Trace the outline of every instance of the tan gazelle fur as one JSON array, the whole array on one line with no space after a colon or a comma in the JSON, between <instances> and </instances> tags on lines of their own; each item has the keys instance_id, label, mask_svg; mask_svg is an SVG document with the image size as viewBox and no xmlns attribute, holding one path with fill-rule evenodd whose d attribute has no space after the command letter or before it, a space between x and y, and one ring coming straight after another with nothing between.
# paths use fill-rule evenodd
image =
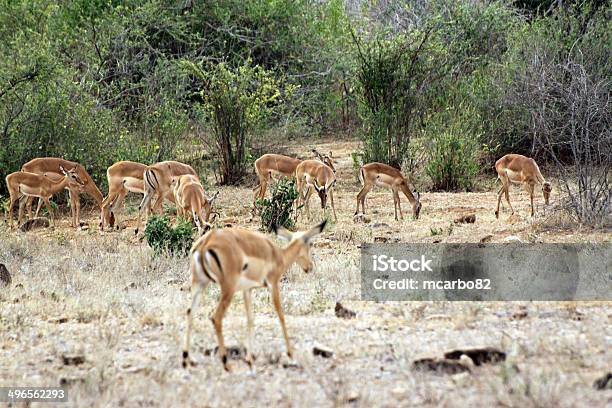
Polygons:
<instances>
[{"instance_id":1,"label":"tan gazelle fur","mask_svg":"<svg viewBox=\"0 0 612 408\"><path fill-rule=\"evenodd\" d=\"M54 157L41 157L29 161L22 166L21 171L26 172L39 174L50 173L54 173L59 177L65 176L59 168L70 169L74 169L76 174L83 183L83 186L78 188L68 186L70 199L71 217L71 225L74 227L80 227L80 199L79 195L81 191L88 193L96 202L100 207L103 200L102 194L91 177L82 165L76 162ZM31 216L32 197L28 197L28 215ZM38 206L36 212L37 215L44 200L39 200Z\"/></svg>"},{"instance_id":2,"label":"tan gazelle fur","mask_svg":"<svg viewBox=\"0 0 612 408\"><path fill-rule=\"evenodd\" d=\"M33 173L21 172L16 172L9 174L6 178L6 182L10 197L10 203L8 211L9 226L12 230L13 224L13 220L12 213L15 202L23 198L32 197L38 197L44 201L50 216L52 225L54 221L53 211L49 201L50 197L68 186L77 189L84 186L84 182L80 180L76 167L69 171L60 166L60 170L64 175L59 181L54 177L53 179L44 175ZM18 225L22 221L25 200L20 202L18 220Z\"/></svg>"},{"instance_id":3,"label":"tan gazelle fur","mask_svg":"<svg viewBox=\"0 0 612 408\"><path fill-rule=\"evenodd\" d=\"M204 189L197 177L192 175L185 175L178 177L173 177L172 182L177 211L177 215L190 219L195 223L198 229L198 234L201 235L204 231L204 225L209 223L211 212L212 214L212 204L220 192L216 192L211 198L206 197Z\"/></svg>"},{"instance_id":4,"label":"tan gazelle fur","mask_svg":"<svg viewBox=\"0 0 612 408\"><path fill-rule=\"evenodd\" d=\"M135 233L138 234L140 227L142 213L146 212L147 218L151 209L151 201L155 195L156 201L152 211L158 211L161 207L165 198L174 202L174 196L171 184L172 178L187 174L193 175L197 177L197 174L191 166L177 161L163 161L147 167L144 171L143 175L144 185L144 196L140 205Z\"/></svg>"},{"instance_id":5,"label":"tan gazelle fur","mask_svg":"<svg viewBox=\"0 0 612 408\"><path fill-rule=\"evenodd\" d=\"M129 192L144 194L144 187L143 174L147 167L146 165L140 163L129 161L120 161L110 166L107 170L107 177L109 189L108 194L102 203L101 213L100 228L102 231L108 224L112 229L115 224L119 227L118 219L114 213L118 207L123 201Z\"/></svg>"},{"instance_id":6,"label":"tan gazelle fur","mask_svg":"<svg viewBox=\"0 0 612 408\"><path fill-rule=\"evenodd\" d=\"M330 167L318 160L305 160L296 167L296 183L297 191L299 195L298 202L303 203L306 208L307 213L310 217L309 202L313 188L318 194L321 201L321 208L326 209L327 197L329 196L335 220L337 219L334 202L333 192L336 182L336 178L334 172Z\"/></svg>"},{"instance_id":7,"label":"tan gazelle fur","mask_svg":"<svg viewBox=\"0 0 612 408\"><path fill-rule=\"evenodd\" d=\"M546 206L549 204L549 199L552 189L551 184L544 179L535 160L519 154L507 154L498 160L495 165L495 168L502 185L498 193L497 207L495 212L496 218L499 218L499 209L502 195L504 193L512 214L515 213L509 199L509 191L510 183L522 184L529 194L531 205L531 216L534 217L534 206L533 202L534 194L534 188L536 184L541 185Z\"/></svg>"},{"instance_id":8,"label":"tan gazelle fur","mask_svg":"<svg viewBox=\"0 0 612 408\"><path fill-rule=\"evenodd\" d=\"M399 170L383 163L373 162L362 166L359 173L359 178L363 186L357 196L357 207L354 215L358 215L359 207L361 203L363 215L365 212L365 199L370 190L376 185L391 188L393 195L395 220L398 220L398 208L399 210L400 219L403 219L399 194L400 190L404 194L412 206L413 214L414 219L418 219L421 210L420 195L415 190L414 194L410 189L406 179Z\"/></svg>"},{"instance_id":9,"label":"tan gazelle fur","mask_svg":"<svg viewBox=\"0 0 612 408\"><path fill-rule=\"evenodd\" d=\"M277 154L265 154L255 161L255 171L258 178L259 184L253 189L254 193L254 203L258 199L263 199L267 190L267 186L271 179L273 174L291 178L295 176L295 170L302 160ZM316 158L331 168L335 172L332 156L332 152L327 156L322 155L315 149L311 149Z\"/></svg>"},{"instance_id":10,"label":"tan gazelle fur","mask_svg":"<svg viewBox=\"0 0 612 408\"><path fill-rule=\"evenodd\" d=\"M280 322L289 357L293 356L280 299L280 280L284 273L296 262L307 273L314 269L309 242L325 228L326 220L310 230L292 233L282 228L276 228L276 233L280 238L289 242L287 246L282 248L273 243L265 236L257 232L236 228L223 229L210 231L194 243L190 253L191 291L192 295L191 304L186 313L187 320L183 356L183 368L189 365L189 349L193 315L197 306L199 297L204 288L211 282L219 284L221 291L219 303L211 318L218 342L218 352L225 369L228 370L227 357L222 328L222 320L235 292L242 291L247 315L247 362L252 365L252 346L253 324L251 290L257 287L270 287L272 301Z\"/></svg>"}]
</instances>

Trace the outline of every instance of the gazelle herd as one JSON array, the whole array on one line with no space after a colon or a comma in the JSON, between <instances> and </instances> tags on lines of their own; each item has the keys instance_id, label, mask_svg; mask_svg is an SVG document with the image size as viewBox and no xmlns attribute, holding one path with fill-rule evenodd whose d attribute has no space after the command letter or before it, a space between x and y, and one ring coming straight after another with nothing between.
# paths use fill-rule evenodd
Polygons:
<instances>
[{"instance_id":1,"label":"gazelle herd","mask_svg":"<svg viewBox=\"0 0 612 408\"><path fill-rule=\"evenodd\" d=\"M164 199L176 204L177 214L191 219L198 229L199 238L194 242L190 254L191 290L191 304L186 313L187 320L183 356L183 366L188 367L192 319L202 290L210 283L217 283L221 290L220 300L211 318L219 346L218 353L225 369L228 369L222 326L223 317L235 293L242 290L247 316L247 364L253 363L252 350L253 324L251 290L257 287L270 287L273 305L279 318L289 357L292 353L280 299L280 279L295 262L307 273L313 270L310 242L325 229L326 220L308 230L292 233L280 227L276 228L277 237L289 243L284 247L278 246L262 234L239 228L212 229L204 235L205 230L211 228L210 219L218 192L208 197L193 167L176 161L159 162L150 166L128 161L117 162L107 169L109 191L105 198L81 164L57 158L37 158L25 164L20 171L9 174L6 178L10 201L7 217L12 230L14 204L19 203L18 225L22 220L26 203L31 218L31 202L36 196L40 199L37 211L44 202L51 217L52 209L49 200L51 196L64 189L69 190L72 214L71 223L74 227L80 226L80 193L85 192L92 196L100 208L100 230L118 225L116 210L129 192L144 194L139 207L136 229L138 234L142 216L161 209ZM318 195L324 212L329 198L335 219L334 191L337 181L332 154L324 155L313 149L314 159L303 160L276 154L265 154L255 161L255 170L259 183L254 189L254 201L265 197L267 186L273 175L295 177L298 195L297 204L303 204L309 215L309 200L314 189ZM413 217L418 220L422 206L419 193L410 189L408 181L399 170L382 163L367 163L359 169L359 177L362 187L356 197L356 217L360 206L364 215L366 196L375 185L390 188L393 195L395 220L403 219L399 193L404 194L412 206ZM551 184L545 180L534 160L517 154L508 154L497 161L495 167L502 185L497 194L497 207L495 213L497 218L503 193L513 213L509 198L509 183L523 184L530 196L532 217L534 213L533 200L535 185L541 185L546 205L549 201Z\"/></svg>"}]
</instances>

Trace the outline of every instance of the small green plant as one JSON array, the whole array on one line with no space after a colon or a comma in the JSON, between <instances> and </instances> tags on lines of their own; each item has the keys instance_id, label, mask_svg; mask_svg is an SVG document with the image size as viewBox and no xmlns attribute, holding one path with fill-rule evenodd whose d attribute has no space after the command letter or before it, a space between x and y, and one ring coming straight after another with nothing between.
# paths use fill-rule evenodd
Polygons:
<instances>
[{"instance_id":1,"label":"small green plant","mask_svg":"<svg viewBox=\"0 0 612 408\"><path fill-rule=\"evenodd\" d=\"M160 254L166 252L175 255L186 255L190 248L193 242L193 228L191 223L179 217L175 226L171 226L167 215L152 215L149 219L145 231L145 235L147 242L151 248L153 248L156 254Z\"/></svg>"},{"instance_id":2,"label":"small green plant","mask_svg":"<svg viewBox=\"0 0 612 408\"><path fill-rule=\"evenodd\" d=\"M442 228L432 227L434 226L430 227L430 232L431 236L435 236L443 234L443 230Z\"/></svg>"},{"instance_id":3,"label":"small green plant","mask_svg":"<svg viewBox=\"0 0 612 408\"><path fill-rule=\"evenodd\" d=\"M257 199L256 206L261 219L261 230L267 231L271 231L275 225L283 226L288 229L292 229L295 224L295 210L293 204L298 197L298 193L296 189L295 181L284 178L271 187L271 197L268 199Z\"/></svg>"},{"instance_id":4,"label":"small green plant","mask_svg":"<svg viewBox=\"0 0 612 408\"><path fill-rule=\"evenodd\" d=\"M58 206L56 202L52 200L50 200L51 207L54 213L57 213L59 207ZM45 217L49 217L50 216L49 214L46 206L43 206L41 209L41 216ZM36 203L36 201L34 201L34 206Z\"/></svg>"}]
</instances>

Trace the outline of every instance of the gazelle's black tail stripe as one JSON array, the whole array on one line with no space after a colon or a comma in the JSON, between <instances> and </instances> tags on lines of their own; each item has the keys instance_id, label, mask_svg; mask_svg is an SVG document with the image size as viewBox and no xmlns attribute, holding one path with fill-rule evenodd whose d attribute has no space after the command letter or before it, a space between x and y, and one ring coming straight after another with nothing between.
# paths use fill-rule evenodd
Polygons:
<instances>
[{"instance_id":1,"label":"gazelle's black tail stripe","mask_svg":"<svg viewBox=\"0 0 612 408\"><path fill-rule=\"evenodd\" d=\"M207 250L215 260L215 262L217 263L220 273L222 270L222 269L221 265L220 260L217 254L214 250L210 249L208 250Z\"/></svg>"},{"instance_id":2,"label":"gazelle's black tail stripe","mask_svg":"<svg viewBox=\"0 0 612 408\"><path fill-rule=\"evenodd\" d=\"M147 186L149 190L156 191L159 184L156 176L154 171L148 169L146 170L145 171L145 179ZM147 190L147 188L144 189Z\"/></svg>"}]
</instances>

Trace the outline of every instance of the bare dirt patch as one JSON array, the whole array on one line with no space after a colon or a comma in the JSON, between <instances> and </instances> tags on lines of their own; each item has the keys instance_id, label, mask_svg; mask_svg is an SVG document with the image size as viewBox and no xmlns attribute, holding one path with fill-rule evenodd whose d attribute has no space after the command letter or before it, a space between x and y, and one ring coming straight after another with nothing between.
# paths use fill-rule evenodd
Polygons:
<instances>
[{"instance_id":1,"label":"bare dirt patch","mask_svg":"<svg viewBox=\"0 0 612 408\"><path fill-rule=\"evenodd\" d=\"M536 218L530 219L528 196L517 188L510 192L517 215L511 218L506 209L498 221L495 217L495 192L465 193L422 193L423 208L419 221L412 220L407 201L403 199L404 221L394 221L391 193L376 187L367 198L367 223L353 221L358 187L349 153L357 148L356 142L325 140L314 146L290 145L289 149L305 158L313 146L324 153L332 149L340 171L336 203L338 222L330 224L314 248L316 271L308 276L293 266L281 290L289 332L297 353L292 361L285 354L284 340L266 289L254 293L256 359L252 372L242 359L231 360L232 372L226 373L212 351L217 343L208 317L217 303L218 288L209 287L195 316L192 355L196 365L185 370L180 365L185 310L189 303L187 258L154 257L150 249L132 235L135 217L129 204L119 214L128 227L121 231L98 233L96 212L86 214L87 230L70 230L68 219L58 220L58 227L15 233L0 225L0 261L11 271L12 281L8 287L0 287L0 386L68 386L70 406L447 406L606 406L612 397L611 390L594 390L593 384L612 364L612 313L608 302L431 302L377 303L360 301L359 244L383 237L404 242L501 242L513 235L526 242L610 242L610 232L602 231L535 228L546 219L541 197L537 197ZM442 355L449 350L493 347L506 353L506 361L483 365L474 370L444 376L412 370L413 361ZM222 218L245 228L258 229L257 219L251 220L251 187L221 187L218 206ZM241 297L235 299L223 324L228 346L240 347L245 337L246 321ZM315 195L311 204L313 219L300 218L299 227L314 224L323 215ZM454 224L453 219L462 214L476 213L474 224ZM352 312L351 318L336 317L336 302ZM313 355L313 348L322 345L332 354L327 358Z\"/></svg>"}]
</instances>

